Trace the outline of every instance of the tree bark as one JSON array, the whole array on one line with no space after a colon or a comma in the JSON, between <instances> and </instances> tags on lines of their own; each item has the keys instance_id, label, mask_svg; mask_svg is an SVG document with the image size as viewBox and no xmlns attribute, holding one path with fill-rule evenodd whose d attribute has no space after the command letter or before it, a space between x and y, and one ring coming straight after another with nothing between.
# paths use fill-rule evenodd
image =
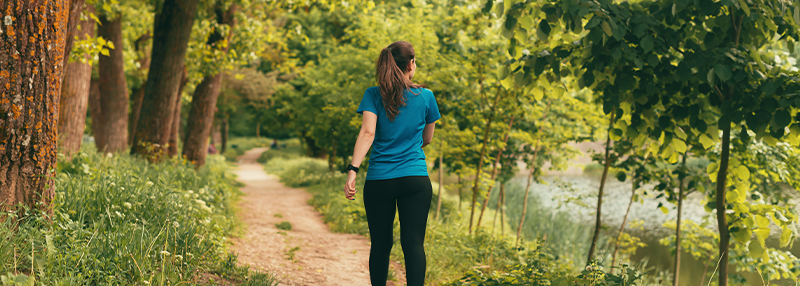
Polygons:
<instances>
[{"instance_id":1,"label":"tree bark","mask_svg":"<svg viewBox=\"0 0 800 286\"><path fill-rule=\"evenodd\" d=\"M441 199L444 178L442 177L444 176L443 171L443 155L439 155L439 168L438 172L439 178L438 198L437 199L436 218L438 221L440 212L442 197ZM443 142L440 145L440 149L441 151L441 146L443 146Z\"/></svg>"},{"instance_id":2,"label":"tree bark","mask_svg":"<svg viewBox=\"0 0 800 286\"><path fill-rule=\"evenodd\" d=\"M257 122L256 131L256 137L259 138L260 138L260 122Z\"/></svg>"},{"instance_id":3,"label":"tree bark","mask_svg":"<svg viewBox=\"0 0 800 286\"><path fill-rule=\"evenodd\" d=\"M636 181L637 180L633 179L632 188L632 192L627 209L625 214L617 236L615 243L615 247L612 256L611 270L610 271L613 275L617 255L619 248L620 241L621 237L624 232L625 227L630 210L633 202L634 202L634 198L636 190Z\"/></svg>"},{"instance_id":4,"label":"tree bark","mask_svg":"<svg viewBox=\"0 0 800 286\"><path fill-rule=\"evenodd\" d=\"M103 123L102 114L102 110L100 105L100 101L99 80L96 78L91 78L90 84L89 99L89 114L91 118L91 122L92 132L94 139L95 145L97 150L100 150L100 146L105 146L104 138L102 125Z\"/></svg>"},{"instance_id":5,"label":"tree bark","mask_svg":"<svg viewBox=\"0 0 800 286\"><path fill-rule=\"evenodd\" d=\"M492 123L497 105L501 97L500 93L501 91L500 87L498 87L496 96L495 97L494 103L491 107L490 114L487 120L486 127L482 142L482 146L478 162L472 196L470 218L469 231L470 235L472 233L472 229L476 203L480 184L483 165L483 160L486 154L487 145Z\"/></svg>"},{"instance_id":6,"label":"tree bark","mask_svg":"<svg viewBox=\"0 0 800 286\"><path fill-rule=\"evenodd\" d=\"M0 9L5 15L0 31L0 77L0 203L0 211L6 211L22 204L32 208L44 209L51 214L54 195L54 173L50 172L55 167L57 155L57 124L67 36L69 9L69 0L52 0L48 1L0 1Z\"/></svg>"},{"instance_id":7,"label":"tree bark","mask_svg":"<svg viewBox=\"0 0 800 286\"><path fill-rule=\"evenodd\" d=\"M604 170L602 175L598 193L598 199L596 213L596 222L592 240L587 260L587 265L591 263L592 259L594 258L594 254L601 227L601 215L602 201L603 193L611 160L610 159L610 152L612 140L611 139L611 133L613 128L613 124L615 116L615 110L610 113L609 119L608 138L607 138L605 154Z\"/></svg>"},{"instance_id":8,"label":"tree bark","mask_svg":"<svg viewBox=\"0 0 800 286\"><path fill-rule=\"evenodd\" d=\"M115 48L109 50L109 56L100 55L98 63L100 97L100 102L103 118L102 131L104 145L98 145L99 151L113 153L121 151L127 148L128 114L128 91L124 68L123 51L122 20L121 16L109 20L109 16L101 15L100 20L101 24L98 28L98 35L113 43Z\"/></svg>"},{"instance_id":9,"label":"tree bark","mask_svg":"<svg viewBox=\"0 0 800 286\"><path fill-rule=\"evenodd\" d=\"M535 165L537 156L540 149L539 146L541 139L541 135L539 134L549 113L550 106L553 100L549 100L545 112L537 130L537 135L538 135L533 156L531 160L530 168L524 197L523 204L522 214L518 226L516 244L520 242L521 235L521 231L524 224L524 221L527 209L527 205L530 187L532 183L532 179L536 169Z\"/></svg>"},{"instance_id":10,"label":"tree bark","mask_svg":"<svg viewBox=\"0 0 800 286\"><path fill-rule=\"evenodd\" d=\"M186 133L184 143L183 154L187 160L195 162L197 167L204 165L207 152L207 139L210 133L222 80L222 73L216 73L218 74L205 76L196 89L192 97L192 101L187 121ZM219 4L215 10L217 17L217 23L227 25L232 28L235 24L234 17L236 6L232 5L224 12ZM208 39L208 45L215 46L224 38L222 34L216 31ZM227 133L227 117L222 125L224 129L221 149L220 154L224 153L226 149ZM221 51L227 52L228 49L226 45ZM232 34L228 33L227 38L230 39Z\"/></svg>"},{"instance_id":11,"label":"tree bark","mask_svg":"<svg viewBox=\"0 0 800 286\"><path fill-rule=\"evenodd\" d=\"M175 101L173 96L179 88L181 77L181 70L184 66L185 58L191 31L197 12L198 0L164 0L160 11L155 17L150 69L148 74L142 106L134 137L131 153L144 155L150 160L159 161L166 145L171 135L172 123L171 119ZM147 148L151 145L156 148Z\"/></svg>"},{"instance_id":12,"label":"tree bark","mask_svg":"<svg viewBox=\"0 0 800 286\"><path fill-rule=\"evenodd\" d=\"M71 0L69 4L69 16L67 30L66 42L64 47L63 66L67 66L72 49L74 39L76 35L77 29L79 25L85 25L84 21L80 21L80 16L85 4L85 0ZM93 5L87 5L91 12L94 12L94 8ZM89 22L92 26L92 35L94 31L94 22ZM65 69L65 75L68 74Z\"/></svg>"},{"instance_id":13,"label":"tree bark","mask_svg":"<svg viewBox=\"0 0 800 286\"><path fill-rule=\"evenodd\" d=\"M500 191L497 204L496 207L496 211L495 215L493 219L493 228L494 230L497 220L498 214L500 214L502 210L501 211L501 206L503 206L502 202L504 198L504 188L505 184L501 182L499 187ZM501 216L501 230L503 227L502 223L503 225L502 215Z\"/></svg>"},{"instance_id":14,"label":"tree bark","mask_svg":"<svg viewBox=\"0 0 800 286\"><path fill-rule=\"evenodd\" d=\"M69 159L73 153L80 150L85 124L86 114L89 97L92 67L88 64L78 61L66 64L64 79L61 91L58 126L59 140L59 148ZM91 20L87 20L79 22L80 29L74 34L80 39L84 40L94 37L95 26L95 22ZM94 12L94 5L89 5L87 9L91 12ZM63 58L67 59L70 52L66 52ZM85 59L88 60L90 55L84 55ZM75 0L71 2L79 2Z\"/></svg>"},{"instance_id":15,"label":"tree bark","mask_svg":"<svg viewBox=\"0 0 800 286\"><path fill-rule=\"evenodd\" d=\"M178 91L175 96L175 106L173 114L173 123L170 140L169 139L168 153L170 157L175 157L178 153L179 131L181 123L181 95L184 88L188 81L187 75L188 76L186 68L184 66L181 82Z\"/></svg>"},{"instance_id":16,"label":"tree bark","mask_svg":"<svg viewBox=\"0 0 800 286\"><path fill-rule=\"evenodd\" d=\"M459 203L459 212L462 205L462 184L462 175L459 175L458 178L458 185Z\"/></svg>"},{"instance_id":17,"label":"tree bark","mask_svg":"<svg viewBox=\"0 0 800 286\"><path fill-rule=\"evenodd\" d=\"M141 85L132 89L131 95L133 102L132 108L129 118L129 129L128 144L133 145L133 138L132 134L134 134L138 122L144 95L144 84ZM143 72L148 70L150 65L150 60L146 50L144 50L145 46L144 43L151 38L150 31L148 31L134 42L134 48L137 53L139 66L139 71Z\"/></svg>"},{"instance_id":18,"label":"tree bark","mask_svg":"<svg viewBox=\"0 0 800 286\"><path fill-rule=\"evenodd\" d=\"M479 228L482 220L483 215L488 204L491 194L493 188L490 188L488 191L486 196L484 200L484 204L482 205L478 220L475 228ZM504 147L499 150L497 155L493 164L493 169L491 175L491 180L494 181L497 175L498 166L501 157L506 148ZM504 146L507 142L509 138L510 131L513 126L515 116L512 116L509 123L509 131L505 134L503 142Z\"/></svg>"}]
</instances>

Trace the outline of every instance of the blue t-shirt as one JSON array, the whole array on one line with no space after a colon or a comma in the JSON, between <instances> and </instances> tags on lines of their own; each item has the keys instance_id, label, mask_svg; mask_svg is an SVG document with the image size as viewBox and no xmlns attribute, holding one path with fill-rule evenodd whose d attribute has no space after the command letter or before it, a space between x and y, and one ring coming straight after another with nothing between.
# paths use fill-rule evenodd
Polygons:
<instances>
[{"instance_id":1,"label":"blue t-shirt","mask_svg":"<svg viewBox=\"0 0 800 286\"><path fill-rule=\"evenodd\" d=\"M406 101L406 106L400 107L399 112L394 121L390 121L383 105L379 87L375 86L367 89L357 111L362 116L364 111L368 111L377 115L376 129L369 164L366 180L377 180L390 179L411 176L427 176L428 172L424 153L422 149L423 140L422 136L425 125L434 122L441 118L434 95L430 90L423 88L416 88L405 91Z\"/></svg>"}]
</instances>

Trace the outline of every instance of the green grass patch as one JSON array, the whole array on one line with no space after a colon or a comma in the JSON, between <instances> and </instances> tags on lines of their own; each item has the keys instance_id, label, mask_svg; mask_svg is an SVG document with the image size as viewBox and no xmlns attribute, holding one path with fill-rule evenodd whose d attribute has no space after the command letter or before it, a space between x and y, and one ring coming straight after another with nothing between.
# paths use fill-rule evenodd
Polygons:
<instances>
[{"instance_id":1,"label":"green grass patch","mask_svg":"<svg viewBox=\"0 0 800 286\"><path fill-rule=\"evenodd\" d=\"M286 221L282 221L281 223L277 223L275 224L276 228L287 231L291 231L292 229L292 225L290 222Z\"/></svg>"},{"instance_id":2,"label":"green grass patch","mask_svg":"<svg viewBox=\"0 0 800 286\"><path fill-rule=\"evenodd\" d=\"M150 285L203 284L209 281L202 275L210 275L240 284L259 285L275 285L276 281L273 275L254 272L248 268L239 266L235 255L227 255L228 237L236 232L238 223L235 219L233 204L240 194L234 175L227 171L229 166L221 156L210 156L205 166L198 170L192 165L176 158L156 165L126 154L107 156L99 155L89 146L68 161L59 161L55 183L56 193L52 217L37 211L20 208L7 214L13 218L0 223L0 238L5 241L0 246L0 273L2 279L23 275L25 280L44 285Z\"/></svg>"}]
</instances>

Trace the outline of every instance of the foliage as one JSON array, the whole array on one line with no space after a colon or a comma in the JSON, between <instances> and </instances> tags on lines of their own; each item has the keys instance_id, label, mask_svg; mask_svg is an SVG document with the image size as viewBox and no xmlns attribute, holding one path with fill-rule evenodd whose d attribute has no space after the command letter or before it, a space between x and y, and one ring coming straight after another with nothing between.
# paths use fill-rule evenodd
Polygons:
<instances>
[{"instance_id":1,"label":"foliage","mask_svg":"<svg viewBox=\"0 0 800 286\"><path fill-rule=\"evenodd\" d=\"M125 154L104 156L85 148L68 161L59 161L56 183L56 199L52 216L25 209L8 212L8 218L0 226L0 236L12 243L0 245L0 273L24 273L30 279L48 285L123 285L195 283L198 273L212 273L232 280L244 281L251 271L236 265L236 260L226 256L227 238L237 228L231 205L238 196L237 184L221 157L211 156L209 164L196 172L193 165L176 159L154 165ZM262 281L275 281L273 277Z\"/></svg>"}]
</instances>

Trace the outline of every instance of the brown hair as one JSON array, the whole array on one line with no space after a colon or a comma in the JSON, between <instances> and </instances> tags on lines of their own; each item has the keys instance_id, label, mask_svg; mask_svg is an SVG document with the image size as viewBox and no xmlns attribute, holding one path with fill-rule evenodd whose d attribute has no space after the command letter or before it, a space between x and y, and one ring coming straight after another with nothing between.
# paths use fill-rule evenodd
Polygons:
<instances>
[{"instance_id":1,"label":"brown hair","mask_svg":"<svg viewBox=\"0 0 800 286\"><path fill-rule=\"evenodd\" d=\"M376 72L380 91L387 117L392 121L400 113L399 108L406 105L404 91L409 89L423 87L414 83L405 76L409 64L415 57L415 52L412 44L404 41L397 41L382 49L376 64Z\"/></svg>"}]
</instances>

